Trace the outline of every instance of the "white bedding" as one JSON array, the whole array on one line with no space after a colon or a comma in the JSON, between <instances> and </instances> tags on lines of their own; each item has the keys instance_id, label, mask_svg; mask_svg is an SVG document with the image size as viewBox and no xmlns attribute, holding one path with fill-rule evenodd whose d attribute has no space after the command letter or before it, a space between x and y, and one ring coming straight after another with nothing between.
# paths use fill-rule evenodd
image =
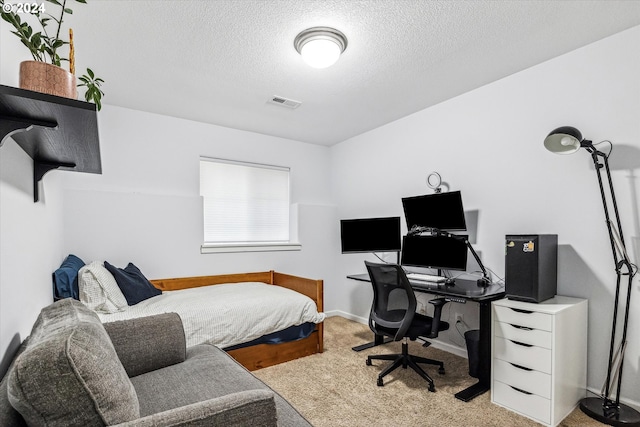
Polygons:
<instances>
[{"instance_id":1,"label":"white bedding","mask_svg":"<svg viewBox=\"0 0 640 427\"><path fill-rule=\"evenodd\" d=\"M97 313L103 323L171 312L177 312L183 321L186 337L186 345L190 346L206 342L222 348L250 341L264 335L307 322L320 323L325 319L324 313L318 313L316 305L312 299L295 291L279 286L256 282L214 285L175 291L166 291L161 295L150 298L127 308L123 311L109 314Z\"/></svg>"}]
</instances>

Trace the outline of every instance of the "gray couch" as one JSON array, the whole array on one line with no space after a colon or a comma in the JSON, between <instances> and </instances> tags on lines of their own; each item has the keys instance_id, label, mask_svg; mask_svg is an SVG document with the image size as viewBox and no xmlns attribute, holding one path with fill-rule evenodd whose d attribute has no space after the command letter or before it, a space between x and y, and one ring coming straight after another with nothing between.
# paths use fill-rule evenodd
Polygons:
<instances>
[{"instance_id":1,"label":"gray couch","mask_svg":"<svg viewBox=\"0 0 640 427\"><path fill-rule=\"evenodd\" d=\"M224 352L211 345L199 345L187 349L180 316L173 313L106 324L102 324L93 312L77 301L67 298L44 308L33 327L31 334L22 344L0 386L0 426L195 426L311 426L308 422L286 401Z\"/></svg>"}]
</instances>

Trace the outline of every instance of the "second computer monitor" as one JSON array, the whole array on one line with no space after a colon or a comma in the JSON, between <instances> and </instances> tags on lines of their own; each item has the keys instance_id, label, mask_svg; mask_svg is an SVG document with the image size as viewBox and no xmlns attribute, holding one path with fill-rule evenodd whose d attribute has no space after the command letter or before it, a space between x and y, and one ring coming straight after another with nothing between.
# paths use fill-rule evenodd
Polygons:
<instances>
[{"instance_id":1,"label":"second computer monitor","mask_svg":"<svg viewBox=\"0 0 640 427\"><path fill-rule=\"evenodd\" d=\"M341 245L342 253L377 252L396 252L401 250L400 217L385 217L383 218L375 218L345 219L340 221L341 233Z\"/></svg>"},{"instance_id":2,"label":"second computer monitor","mask_svg":"<svg viewBox=\"0 0 640 427\"><path fill-rule=\"evenodd\" d=\"M445 236L429 235L404 236L403 243L401 261L401 265L451 270L465 271L467 262L467 246L465 242L466 236L458 236L458 238Z\"/></svg>"},{"instance_id":3,"label":"second computer monitor","mask_svg":"<svg viewBox=\"0 0 640 427\"><path fill-rule=\"evenodd\" d=\"M414 227L421 227L434 228L442 230L466 230L466 224L461 194L460 190L451 192L439 193L426 195L402 198L402 203L408 229L410 230Z\"/></svg>"}]
</instances>

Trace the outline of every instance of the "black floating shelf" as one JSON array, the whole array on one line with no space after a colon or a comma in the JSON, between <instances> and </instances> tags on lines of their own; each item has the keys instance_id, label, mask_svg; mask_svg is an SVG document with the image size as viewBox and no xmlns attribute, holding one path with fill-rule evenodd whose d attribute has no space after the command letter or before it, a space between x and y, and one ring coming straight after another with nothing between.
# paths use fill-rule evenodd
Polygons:
<instances>
[{"instance_id":1,"label":"black floating shelf","mask_svg":"<svg viewBox=\"0 0 640 427\"><path fill-rule=\"evenodd\" d=\"M10 137L34 160L34 202L38 201L38 183L47 172L54 169L101 174L101 164L96 106L91 103L0 85L0 146Z\"/></svg>"}]
</instances>

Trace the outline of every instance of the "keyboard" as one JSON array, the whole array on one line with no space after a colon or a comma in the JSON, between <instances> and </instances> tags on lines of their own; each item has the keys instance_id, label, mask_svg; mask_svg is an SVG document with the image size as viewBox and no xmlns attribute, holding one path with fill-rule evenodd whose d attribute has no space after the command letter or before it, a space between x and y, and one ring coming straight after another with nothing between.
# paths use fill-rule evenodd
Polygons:
<instances>
[{"instance_id":1,"label":"keyboard","mask_svg":"<svg viewBox=\"0 0 640 427\"><path fill-rule=\"evenodd\" d=\"M421 290L429 292L430 291L436 290L440 290L442 286L442 284L440 283L414 280L411 284L412 289L417 290Z\"/></svg>"},{"instance_id":2,"label":"keyboard","mask_svg":"<svg viewBox=\"0 0 640 427\"><path fill-rule=\"evenodd\" d=\"M407 273L406 275L409 280L437 283L442 283L446 281L446 278L441 276L424 274L420 273Z\"/></svg>"}]
</instances>

